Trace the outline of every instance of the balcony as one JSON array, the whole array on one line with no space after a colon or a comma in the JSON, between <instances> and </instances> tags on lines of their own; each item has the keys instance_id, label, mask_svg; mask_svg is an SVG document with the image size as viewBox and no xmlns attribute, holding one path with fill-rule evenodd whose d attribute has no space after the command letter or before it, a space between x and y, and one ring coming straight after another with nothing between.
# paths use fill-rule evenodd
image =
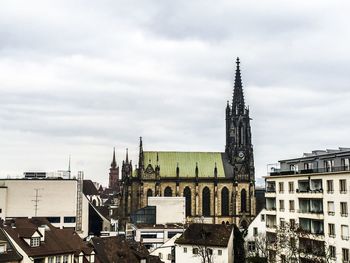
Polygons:
<instances>
[{"instance_id":1,"label":"balcony","mask_svg":"<svg viewBox=\"0 0 350 263\"><path fill-rule=\"evenodd\" d=\"M349 171L348 167L340 166L338 167L330 167L324 168L306 169L297 171L293 170L285 170L275 169L272 173L271 171L270 176L290 175L299 174L305 174L324 173L329 173L336 172Z\"/></svg>"},{"instance_id":2,"label":"balcony","mask_svg":"<svg viewBox=\"0 0 350 263\"><path fill-rule=\"evenodd\" d=\"M323 220L312 219L306 218L300 218L299 217L300 227L302 231L301 233L304 234L312 234L317 236L319 235L323 236L324 234L324 225Z\"/></svg>"}]
</instances>

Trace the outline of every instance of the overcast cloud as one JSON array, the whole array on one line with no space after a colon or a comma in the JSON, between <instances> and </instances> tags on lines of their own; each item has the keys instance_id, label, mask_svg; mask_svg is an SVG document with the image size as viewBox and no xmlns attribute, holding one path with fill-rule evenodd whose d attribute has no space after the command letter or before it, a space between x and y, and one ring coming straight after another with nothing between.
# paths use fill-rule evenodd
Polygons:
<instances>
[{"instance_id":1,"label":"overcast cloud","mask_svg":"<svg viewBox=\"0 0 350 263\"><path fill-rule=\"evenodd\" d=\"M310 150L350 146L349 102L350 98L350 21L348 1L107 1L21 1L9 0L0 2L0 177L21 175L25 171L52 171L68 168L68 155L72 155L72 168L74 175L79 170L85 170L85 177L106 185L113 147L116 146L118 163L122 162L127 146L135 165L137 161L138 137L143 136L145 150L223 151L225 140L224 122L226 101L232 98L235 57L240 56L246 102L251 110L253 139L257 178L266 175L266 165L281 159L300 156Z\"/></svg>"}]
</instances>

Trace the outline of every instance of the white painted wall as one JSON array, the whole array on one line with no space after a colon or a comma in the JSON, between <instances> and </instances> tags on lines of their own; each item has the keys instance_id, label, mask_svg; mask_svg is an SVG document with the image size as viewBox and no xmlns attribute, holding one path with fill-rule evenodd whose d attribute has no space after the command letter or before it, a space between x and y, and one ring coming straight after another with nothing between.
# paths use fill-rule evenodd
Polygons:
<instances>
[{"instance_id":1,"label":"white painted wall","mask_svg":"<svg viewBox=\"0 0 350 263\"><path fill-rule=\"evenodd\" d=\"M156 206L156 223L159 224L180 223L184 223L185 221L185 197L148 197L148 205L151 206Z\"/></svg>"},{"instance_id":2,"label":"white painted wall","mask_svg":"<svg viewBox=\"0 0 350 263\"><path fill-rule=\"evenodd\" d=\"M70 180L40 179L0 179L0 208L2 211L0 215L2 219L14 217L60 217L60 223L53 223L54 226L62 228L63 227L75 227L75 223L64 223L64 217L76 217L77 199L77 180ZM88 219L88 206L83 202L83 230L87 231ZM37 214L35 214L35 196L36 194L35 189L39 189L38 194L38 205Z\"/></svg>"},{"instance_id":3,"label":"white painted wall","mask_svg":"<svg viewBox=\"0 0 350 263\"><path fill-rule=\"evenodd\" d=\"M175 262L178 263L201 263L201 257L192 253L193 251L193 246L189 245L182 245L176 244L175 249ZM218 263L233 263L233 259L232 254L233 248L229 249L230 248L211 247L212 250L213 248L213 262ZM218 250L222 250L222 255L218 255ZM188 252L184 252L184 248L186 248ZM231 255L230 257L228 256Z\"/></svg>"},{"instance_id":4,"label":"white painted wall","mask_svg":"<svg viewBox=\"0 0 350 263\"><path fill-rule=\"evenodd\" d=\"M171 263L171 256L169 260L168 255L172 256L171 255L171 251L172 249L175 245L174 243L177 238L181 236L181 234L177 234L162 245L151 252L150 254L156 256L160 256L161 254L161 260L165 263Z\"/></svg>"},{"instance_id":5,"label":"white painted wall","mask_svg":"<svg viewBox=\"0 0 350 263\"><path fill-rule=\"evenodd\" d=\"M248 228L247 230L247 234L245 237L245 243L246 255L249 256L254 256L255 254L248 251L248 241L252 241L256 242L258 240L255 239L265 240L266 232L266 210L262 209L260 212L251 223ZM257 231L257 235L254 235L254 229L258 230Z\"/></svg>"}]
</instances>

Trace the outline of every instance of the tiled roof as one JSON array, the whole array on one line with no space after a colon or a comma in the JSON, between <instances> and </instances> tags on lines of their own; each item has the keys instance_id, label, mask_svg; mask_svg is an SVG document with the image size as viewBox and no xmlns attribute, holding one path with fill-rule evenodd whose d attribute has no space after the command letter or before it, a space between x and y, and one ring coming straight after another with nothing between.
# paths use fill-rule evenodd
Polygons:
<instances>
[{"instance_id":1,"label":"tiled roof","mask_svg":"<svg viewBox=\"0 0 350 263\"><path fill-rule=\"evenodd\" d=\"M179 170L179 177L195 177L196 163L198 166L198 177L214 177L214 169L216 164L217 170L217 177L225 177L224 158L224 153L218 152L170 152L162 151L158 152L154 151L144 151L144 162L145 170L150 163L154 170L157 164L158 164L160 168L160 177L176 177L176 169L178 164Z\"/></svg>"},{"instance_id":2,"label":"tiled roof","mask_svg":"<svg viewBox=\"0 0 350 263\"><path fill-rule=\"evenodd\" d=\"M8 239L2 228L0 226L0 239L1 241L6 243L7 247L7 251L5 253L1 253L0 256L0 262L19 262L21 261L23 257L16 251L13 245L9 239L8 241Z\"/></svg>"},{"instance_id":3,"label":"tiled roof","mask_svg":"<svg viewBox=\"0 0 350 263\"><path fill-rule=\"evenodd\" d=\"M82 251L84 254L85 255L89 255L93 252L93 248L86 242L82 240L78 234L72 229L62 229L57 233L60 238L70 245L71 248L74 249L75 253L75 255L79 255Z\"/></svg>"},{"instance_id":4,"label":"tiled roof","mask_svg":"<svg viewBox=\"0 0 350 263\"><path fill-rule=\"evenodd\" d=\"M179 244L196 245L204 245L218 247L227 247L230 238L232 233L232 227L224 224L203 224L197 223L189 225L189 226L182 235L174 242Z\"/></svg>"},{"instance_id":5,"label":"tiled roof","mask_svg":"<svg viewBox=\"0 0 350 263\"><path fill-rule=\"evenodd\" d=\"M91 180L83 180L83 193L86 195L99 195L99 193L94 184Z\"/></svg>"},{"instance_id":6,"label":"tiled roof","mask_svg":"<svg viewBox=\"0 0 350 263\"><path fill-rule=\"evenodd\" d=\"M100 238L96 237L92 238L92 243L94 247L96 252L97 260L102 263L107 263L111 262L120 263L136 263L140 262L140 259L147 259L147 262L154 263L162 262L158 257L150 256L148 251L145 247L134 241L128 240L124 238L116 236L117 237L108 237Z\"/></svg>"},{"instance_id":7,"label":"tiled roof","mask_svg":"<svg viewBox=\"0 0 350 263\"><path fill-rule=\"evenodd\" d=\"M60 229L54 227L44 218L30 218L32 219L24 218L13 219L13 226L9 225L4 227L4 229L7 233L21 248L28 256L33 257L62 254L69 254L74 253L74 249L72 249L66 241L59 233ZM19 233L27 232L27 228L28 229L32 229L36 231L38 227L44 225L48 227L45 231L45 242L41 242L40 246L36 247L32 247L26 243ZM26 229L24 232L23 229Z\"/></svg>"}]
</instances>

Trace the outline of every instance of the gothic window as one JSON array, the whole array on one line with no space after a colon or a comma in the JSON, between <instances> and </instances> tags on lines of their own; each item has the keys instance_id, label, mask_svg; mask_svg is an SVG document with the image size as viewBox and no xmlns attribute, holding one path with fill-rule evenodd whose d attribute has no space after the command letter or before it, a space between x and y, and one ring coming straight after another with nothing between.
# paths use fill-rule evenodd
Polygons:
<instances>
[{"instance_id":1,"label":"gothic window","mask_svg":"<svg viewBox=\"0 0 350 263\"><path fill-rule=\"evenodd\" d=\"M227 188L225 187L224 187L221 192L221 215L224 216L228 216L229 214L229 192Z\"/></svg>"},{"instance_id":2,"label":"gothic window","mask_svg":"<svg viewBox=\"0 0 350 263\"><path fill-rule=\"evenodd\" d=\"M164 196L167 197L171 197L172 195L172 190L169 186L165 188L164 192Z\"/></svg>"},{"instance_id":3,"label":"gothic window","mask_svg":"<svg viewBox=\"0 0 350 263\"><path fill-rule=\"evenodd\" d=\"M202 215L205 216L210 216L210 191L208 187L205 187L202 192Z\"/></svg>"},{"instance_id":4,"label":"gothic window","mask_svg":"<svg viewBox=\"0 0 350 263\"><path fill-rule=\"evenodd\" d=\"M185 197L186 207L186 216L191 216L191 191L189 187L186 187L184 190L183 196Z\"/></svg>"},{"instance_id":5,"label":"gothic window","mask_svg":"<svg viewBox=\"0 0 350 263\"><path fill-rule=\"evenodd\" d=\"M245 212L247 211L246 200L247 196L246 198L246 191L244 188L241 192L241 212Z\"/></svg>"},{"instance_id":6,"label":"gothic window","mask_svg":"<svg viewBox=\"0 0 350 263\"><path fill-rule=\"evenodd\" d=\"M238 131L238 144L241 145L242 143L242 139L241 141L242 137L242 128L241 124L239 124Z\"/></svg>"},{"instance_id":7,"label":"gothic window","mask_svg":"<svg viewBox=\"0 0 350 263\"><path fill-rule=\"evenodd\" d=\"M152 197L153 195L153 191L150 189L148 189L147 192L147 197Z\"/></svg>"}]
</instances>

